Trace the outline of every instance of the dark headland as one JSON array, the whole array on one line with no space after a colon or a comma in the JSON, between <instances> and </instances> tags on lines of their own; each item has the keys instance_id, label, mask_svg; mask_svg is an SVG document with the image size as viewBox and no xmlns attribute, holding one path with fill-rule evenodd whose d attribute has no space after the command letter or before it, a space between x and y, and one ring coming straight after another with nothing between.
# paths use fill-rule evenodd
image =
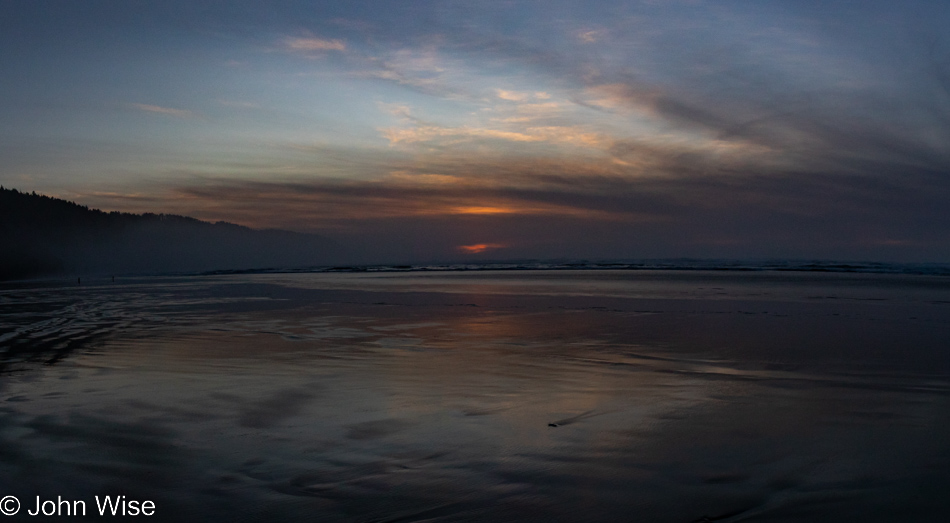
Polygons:
<instances>
[{"instance_id":1,"label":"dark headland","mask_svg":"<svg viewBox=\"0 0 950 523\"><path fill-rule=\"evenodd\" d=\"M61 275L145 273L161 273L231 269L236 270L272 266L309 266L329 263L340 251L339 244L321 236L281 230L258 230L225 222L211 223L188 217L167 214L106 212L61 199L0 187L0 280L4 280Z\"/></svg>"}]
</instances>

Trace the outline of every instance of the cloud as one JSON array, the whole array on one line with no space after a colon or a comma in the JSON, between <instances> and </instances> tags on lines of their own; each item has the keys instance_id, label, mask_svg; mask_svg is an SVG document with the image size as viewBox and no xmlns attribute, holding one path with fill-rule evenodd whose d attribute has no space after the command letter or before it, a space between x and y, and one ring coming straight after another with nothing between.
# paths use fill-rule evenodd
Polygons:
<instances>
[{"instance_id":1,"label":"cloud","mask_svg":"<svg viewBox=\"0 0 950 523\"><path fill-rule=\"evenodd\" d=\"M516 111L523 114L544 115L548 115L560 112L565 108L561 102L545 102L543 103L523 103L516 106Z\"/></svg>"},{"instance_id":2,"label":"cloud","mask_svg":"<svg viewBox=\"0 0 950 523\"><path fill-rule=\"evenodd\" d=\"M512 91L497 89L496 91L498 98L505 100L512 101L521 102L526 101L532 98L532 94L528 93Z\"/></svg>"},{"instance_id":3,"label":"cloud","mask_svg":"<svg viewBox=\"0 0 950 523\"><path fill-rule=\"evenodd\" d=\"M283 46L288 51L293 52L309 54L316 52L337 51L341 52L346 50L346 45L342 40L336 39L324 39L312 37L289 37L284 39Z\"/></svg>"},{"instance_id":4,"label":"cloud","mask_svg":"<svg viewBox=\"0 0 950 523\"><path fill-rule=\"evenodd\" d=\"M434 185L438 186L457 185L480 185L476 182L466 177L440 174L430 173L415 173L403 170L391 172L385 179L388 183L416 186L427 186Z\"/></svg>"},{"instance_id":5,"label":"cloud","mask_svg":"<svg viewBox=\"0 0 950 523\"><path fill-rule=\"evenodd\" d=\"M619 216L633 216L622 209L607 211L571 202L554 193L483 185L444 183L433 183L431 178L412 183L403 178L359 182L331 180L301 183L278 183L219 181L201 185L181 186L174 189L174 198L191 203L205 202L219 209L232 206L264 211L280 202L282 219L286 218L285 212L315 224L341 223L373 219L412 217L488 216L501 215L515 216L538 215L587 217L595 219L615 219Z\"/></svg>"},{"instance_id":6,"label":"cloud","mask_svg":"<svg viewBox=\"0 0 950 523\"><path fill-rule=\"evenodd\" d=\"M359 69L349 74L354 78L384 80L429 96L458 101L472 101L481 97L471 89L472 72L465 62L457 59L449 59L440 54L435 48L428 47L420 49L402 48L394 50L381 48L376 54L361 57Z\"/></svg>"},{"instance_id":7,"label":"cloud","mask_svg":"<svg viewBox=\"0 0 950 523\"><path fill-rule=\"evenodd\" d=\"M657 87L647 87L640 84L616 83L585 86L583 97L579 100L585 104L608 110L622 111L632 109L643 113L656 114L654 107L656 100L661 95L661 90Z\"/></svg>"},{"instance_id":8,"label":"cloud","mask_svg":"<svg viewBox=\"0 0 950 523\"><path fill-rule=\"evenodd\" d=\"M434 48L412 49L414 48L402 48L388 54L384 62L390 68L402 71L421 73L443 73L447 70L442 58Z\"/></svg>"},{"instance_id":9,"label":"cloud","mask_svg":"<svg viewBox=\"0 0 950 523\"><path fill-rule=\"evenodd\" d=\"M120 201L125 200L135 202L145 202L150 203L162 201L160 199L152 195L148 195L136 192L137 193L125 193L110 191L92 191L83 194L84 197L91 197L104 200L113 201Z\"/></svg>"},{"instance_id":10,"label":"cloud","mask_svg":"<svg viewBox=\"0 0 950 523\"><path fill-rule=\"evenodd\" d=\"M542 100L547 100L551 98L551 94L543 91L537 91L531 92L496 89L495 91L498 98L508 101L519 102L524 102Z\"/></svg>"},{"instance_id":11,"label":"cloud","mask_svg":"<svg viewBox=\"0 0 950 523\"><path fill-rule=\"evenodd\" d=\"M610 138L598 133L576 127L550 126L533 126L518 130L508 130L468 126L454 127L445 127L432 124L422 124L411 127L401 128L386 128L380 129L381 134L393 145L406 144L427 144L441 146L456 146L467 143L480 143L487 140L507 142L564 145L589 148L606 149L613 142Z\"/></svg>"},{"instance_id":12,"label":"cloud","mask_svg":"<svg viewBox=\"0 0 950 523\"><path fill-rule=\"evenodd\" d=\"M131 103L129 106L142 111L167 115L182 118L188 118L194 115L191 111L179 109L162 107L160 106L145 104Z\"/></svg>"},{"instance_id":13,"label":"cloud","mask_svg":"<svg viewBox=\"0 0 950 523\"><path fill-rule=\"evenodd\" d=\"M576 33L577 39L586 44L594 43L602 39L605 35L607 31L600 29L602 30L583 30Z\"/></svg>"},{"instance_id":14,"label":"cloud","mask_svg":"<svg viewBox=\"0 0 950 523\"><path fill-rule=\"evenodd\" d=\"M405 120L415 120L411 114L411 108L405 104L391 103L377 102L377 105L381 111Z\"/></svg>"},{"instance_id":15,"label":"cloud","mask_svg":"<svg viewBox=\"0 0 950 523\"><path fill-rule=\"evenodd\" d=\"M470 96L461 89L450 85L436 74L420 74L416 72L402 70L394 68L387 64L383 64L372 68L353 73L354 78L366 78L383 80L402 86L427 95L432 95L444 98L462 98Z\"/></svg>"}]
</instances>

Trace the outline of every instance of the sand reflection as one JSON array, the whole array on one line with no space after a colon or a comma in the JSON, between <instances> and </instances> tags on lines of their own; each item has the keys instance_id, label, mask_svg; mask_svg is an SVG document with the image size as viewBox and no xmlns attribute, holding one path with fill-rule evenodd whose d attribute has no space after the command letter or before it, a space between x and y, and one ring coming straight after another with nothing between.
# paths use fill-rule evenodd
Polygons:
<instances>
[{"instance_id":1,"label":"sand reflection","mask_svg":"<svg viewBox=\"0 0 950 523\"><path fill-rule=\"evenodd\" d=\"M750 317L743 305L677 300L483 294L359 291L256 284L218 278L152 294L146 289L83 291L84 323L63 314L61 304L15 319L21 341L37 333L36 353L48 354L43 339L72 336L40 323L63 317L70 329L99 332L46 366L29 358L29 341L18 342L14 361L0 377L0 487L27 500L36 495L81 498L119 492L156 500L160 520L250 520L412 521L416 520L737 521L745 520L882 521L931 517L946 509L950 448L943 435L950 427L947 380L934 347L947 325L939 305L915 313L934 320L917 332L919 356L874 354L845 366L812 356L817 349L786 353L767 330L743 327L771 322L780 328L802 321L834 329L841 354L860 354L862 317L894 309L846 305L833 310L853 319L836 323L830 310L778 300L758 308L782 313ZM912 359L897 373L888 358ZM124 321L102 320L108 307ZM815 336L820 348L833 345Z\"/></svg>"}]
</instances>

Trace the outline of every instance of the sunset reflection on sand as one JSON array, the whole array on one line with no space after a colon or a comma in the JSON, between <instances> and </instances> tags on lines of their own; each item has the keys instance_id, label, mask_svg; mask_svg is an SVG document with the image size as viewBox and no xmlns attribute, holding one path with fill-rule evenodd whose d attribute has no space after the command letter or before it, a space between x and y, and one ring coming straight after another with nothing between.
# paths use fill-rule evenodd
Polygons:
<instances>
[{"instance_id":1,"label":"sunset reflection on sand","mask_svg":"<svg viewBox=\"0 0 950 523\"><path fill-rule=\"evenodd\" d=\"M914 277L831 280L824 276L777 279L744 275L699 277L657 273L624 276L564 271L559 274L442 275L421 286L418 276L363 277L328 275L197 277L69 289L5 290L0 305L10 325L0 399L1 489L25 499L61 495L74 500L121 492L157 503L156 519L257 520L534 520L613 521L635 515L645 521L747 520L890 521L900 513L913 520L946 510L947 463L948 395L948 358L942 347L948 327L944 285L922 285ZM89 342L68 347L53 339L65 332ZM31 299L37 304L29 315L10 308ZM838 299L808 299L817 285ZM801 339L778 336L811 324ZM358 280L368 291L345 289Z\"/></svg>"}]
</instances>

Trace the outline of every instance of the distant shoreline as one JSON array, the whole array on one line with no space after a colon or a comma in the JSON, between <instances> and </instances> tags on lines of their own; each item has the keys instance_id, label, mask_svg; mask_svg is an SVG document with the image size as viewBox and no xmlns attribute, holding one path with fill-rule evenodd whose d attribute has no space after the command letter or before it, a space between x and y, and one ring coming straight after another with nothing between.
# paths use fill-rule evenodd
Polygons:
<instances>
[{"instance_id":1,"label":"distant shoreline","mask_svg":"<svg viewBox=\"0 0 950 523\"><path fill-rule=\"evenodd\" d=\"M753 273L849 274L950 277L950 263L919 263L913 264L866 262L811 261L767 261L759 262L731 260L687 260L603 261L599 262L561 261L542 261L463 263L391 264L317 266L305 267L267 267L248 269L225 269L221 270L141 273L83 273L71 276L66 274L46 275L30 278L0 280L0 286L6 287L34 283L75 286L98 285L105 281L111 283L127 283L131 280L159 278L187 278L191 277L268 274L322 274L397 273L525 272L534 271L554 272L585 271L646 272L652 271L689 272Z\"/></svg>"},{"instance_id":2,"label":"distant shoreline","mask_svg":"<svg viewBox=\"0 0 950 523\"><path fill-rule=\"evenodd\" d=\"M810 261L765 261L761 262L730 260L708 260L674 259L670 260L607 261L545 261L462 263L437 263L394 265L390 264L327 266L299 268L264 268L240 270L217 270L197 273L201 275L314 273L399 272L441 272L542 270L546 271L581 270L607 270L630 271L659 270L677 271L804 272L929 275L950 276L950 263L892 263L870 262Z\"/></svg>"}]
</instances>

